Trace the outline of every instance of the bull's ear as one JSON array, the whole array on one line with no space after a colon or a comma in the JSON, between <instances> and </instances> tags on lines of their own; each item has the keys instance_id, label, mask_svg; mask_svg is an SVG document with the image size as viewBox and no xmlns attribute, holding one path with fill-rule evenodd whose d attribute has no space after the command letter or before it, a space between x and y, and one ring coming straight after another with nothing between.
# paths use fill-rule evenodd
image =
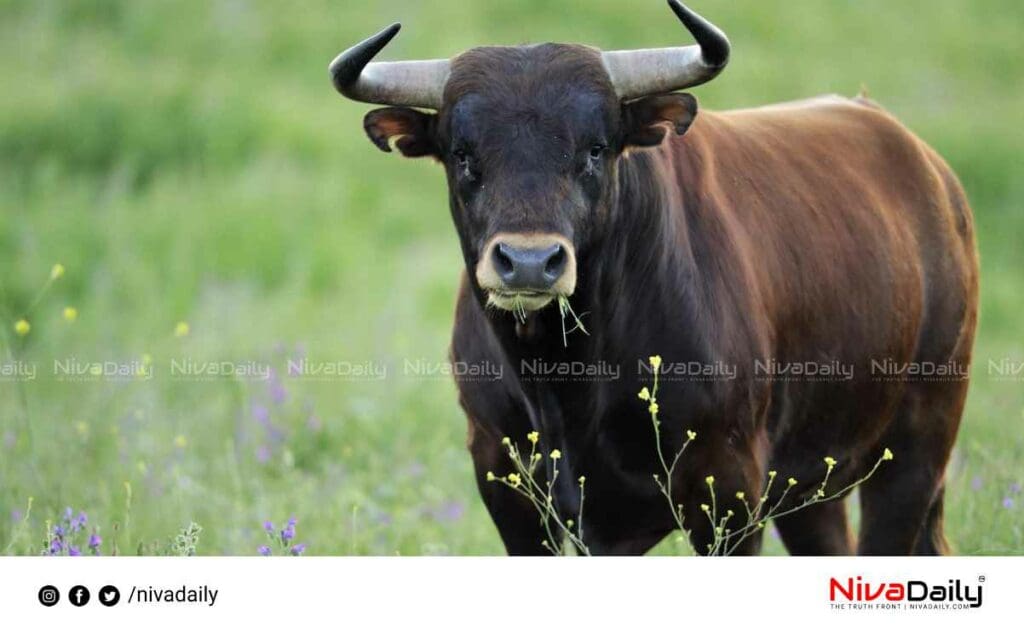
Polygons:
<instances>
[{"instance_id":1,"label":"bull's ear","mask_svg":"<svg viewBox=\"0 0 1024 633\"><path fill-rule=\"evenodd\" d=\"M437 116L410 108L398 107L387 107L371 111L364 118L364 128L371 141L381 150L387 152L391 152L391 139L397 138L394 144L405 157L438 156L435 140L435 133Z\"/></svg>"},{"instance_id":2,"label":"bull's ear","mask_svg":"<svg viewBox=\"0 0 1024 633\"><path fill-rule=\"evenodd\" d=\"M624 147L646 147L655 146L661 143L668 129L672 129L676 134L681 135L685 133L695 118L698 110L697 101L692 95L684 93L675 93L646 97L623 105Z\"/></svg>"}]
</instances>

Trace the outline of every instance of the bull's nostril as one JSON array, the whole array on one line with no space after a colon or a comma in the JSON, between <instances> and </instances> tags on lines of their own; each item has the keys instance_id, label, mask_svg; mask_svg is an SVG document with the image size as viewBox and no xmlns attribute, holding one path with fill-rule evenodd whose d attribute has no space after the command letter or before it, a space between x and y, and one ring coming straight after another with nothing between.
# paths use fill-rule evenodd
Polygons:
<instances>
[{"instance_id":1,"label":"bull's nostril","mask_svg":"<svg viewBox=\"0 0 1024 633\"><path fill-rule=\"evenodd\" d=\"M510 248L503 244L499 244L492 250L492 257L495 270L500 277L506 281L514 275L515 269L515 265L509 253Z\"/></svg>"},{"instance_id":2,"label":"bull's nostril","mask_svg":"<svg viewBox=\"0 0 1024 633\"><path fill-rule=\"evenodd\" d=\"M555 280L562 275L565 269L567 258L565 249L560 245L556 245L555 250L550 256L545 264L545 275L550 279Z\"/></svg>"}]
</instances>

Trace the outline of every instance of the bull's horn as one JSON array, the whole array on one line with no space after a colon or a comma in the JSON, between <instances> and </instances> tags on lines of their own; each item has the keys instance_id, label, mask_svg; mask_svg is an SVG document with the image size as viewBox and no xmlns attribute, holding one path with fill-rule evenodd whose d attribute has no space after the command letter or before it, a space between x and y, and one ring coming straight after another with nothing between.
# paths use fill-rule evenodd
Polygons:
<instances>
[{"instance_id":1,"label":"bull's horn","mask_svg":"<svg viewBox=\"0 0 1024 633\"><path fill-rule=\"evenodd\" d=\"M341 53L330 63L329 70L335 88L348 98L368 103L401 106L411 106L435 109L441 108L443 91L449 72L450 62L446 60L426 60L391 62L370 62L385 47L401 28L400 23L395 23L373 36Z\"/></svg>"},{"instance_id":2,"label":"bull's horn","mask_svg":"<svg viewBox=\"0 0 1024 633\"><path fill-rule=\"evenodd\" d=\"M627 100L655 94L665 93L701 84L711 80L721 72L727 64L730 52L730 45L725 33L677 0L668 0L669 6L697 41L699 45L653 49L602 52L604 65L620 99Z\"/></svg>"}]
</instances>

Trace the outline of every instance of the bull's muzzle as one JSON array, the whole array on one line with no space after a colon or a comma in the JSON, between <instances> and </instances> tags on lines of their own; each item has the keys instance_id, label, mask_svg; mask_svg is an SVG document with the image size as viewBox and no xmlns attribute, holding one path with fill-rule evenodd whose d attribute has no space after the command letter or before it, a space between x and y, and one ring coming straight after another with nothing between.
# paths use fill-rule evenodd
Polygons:
<instances>
[{"instance_id":1,"label":"bull's muzzle","mask_svg":"<svg viewBox=\"0 0 1024 633\"><path fill-rule=\"evenodd\" d=\"M568 297L574 292L576 283L576 260L572 244L562 236L555 234L534 234L502 233L493 237L485 246L476 270L476 277L479 285L488 295L489 303L499 308L512 311L534 311L542 308L559 296Z\"/></svg>"}]
</instances>

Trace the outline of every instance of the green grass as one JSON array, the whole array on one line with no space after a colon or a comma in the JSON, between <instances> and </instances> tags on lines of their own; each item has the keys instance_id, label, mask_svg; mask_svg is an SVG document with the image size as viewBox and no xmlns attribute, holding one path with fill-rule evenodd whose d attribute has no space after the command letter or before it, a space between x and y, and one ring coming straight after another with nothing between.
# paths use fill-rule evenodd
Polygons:
<instances>
[{"instance_id":1,"label":"green grass","mask_svg":"<svg viewBox=\"0 0 1024 633\"><path fill-rule=\"evenodd\" d=\"M260 523L297 516L299 536L314 554L497 554L503 550L475 491L464 440L465 427L451 380L403 377L401 358L445 359L461 262L438 166L379 153L361 134L362 106L339 99L326 78L326 64L339 51L397 18L407 27L386 53L390 58L448 56L473 45L576 40L609 48L666 45L687 41L661 0L524 2L304 2L299 9L272 2L64 2L0 1L0 279L4 352L41 363L39 379L29 382L0 382L0 552L33 553L41 547L47 519L58 519L66 505L87 511L108 545L134 553L140 543L165 542L194 520L202 526L199 554L250 554L266 541ZM1024 299L1024 183L1019 168L1024 149L1024 59L1019 54L1020 4L1010 0L766 2L694 0L694 6L720 24L735 42L733 63L721 79L695 90L704 108L727 109L832 92L855 94L862 86L943 154L962 177L975 209L983 267L983 311L977 357L1024 359L1020 322ZM1007 492L1024 467L1024 387L988 378L984 362L977 369L949 481L948 532L961 553L1024 552L1024 497ZM46 376L52 357L131 360L150 353L160 368L176 356L280 362L300 345L318 360L391 361L393 374L383 381L283 381L288 395L276 406L266 383L169 381L60 383ZM12 329L58 260L68 271L31 315L32 333L19 341ZM256 420L263 405L282 436L272 442ZM24 507L34 497L31 517L21 530L10 516ZM77 323L61 322L65 304L79 308ZM189 337L172 336L182 319L192 325Z\"/></svg>"}]
</instances>

